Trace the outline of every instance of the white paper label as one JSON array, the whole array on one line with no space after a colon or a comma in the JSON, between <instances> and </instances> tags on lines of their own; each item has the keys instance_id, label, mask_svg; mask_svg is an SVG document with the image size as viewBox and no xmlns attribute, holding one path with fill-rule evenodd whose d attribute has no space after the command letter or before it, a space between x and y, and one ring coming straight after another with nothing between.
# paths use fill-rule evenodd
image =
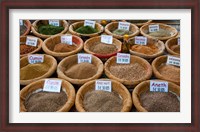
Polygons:
<instances>
[{"instance_id":1,"label":"white paper label","mask_svg":"<svg viewBox=\"0 0 200 132\"><path fill-rule=\"evenodd\" d=\"M44 88L43 86L43 91L52 92L60 92L62 80L55 80L49 79L45 79Z\"/></svg>"},{"instance_id":2,"label":"white paper label","mask_svg":"<svg viewBox=\"0 0 200 132\"><path fill-rule=\"evenodd\" d=\"M180 36L177 41L178 41L178 45L180 45Z\"/></svg>"},{"instance_id":3,"label":"white paper label","mask_svg":"<svg viewBox=\"0 0 200 132\"><path fill-rule=\"evenodd\" d=\"M135 44L142 45L147 45L147 37L139 36L135 36Z\"/></svg>"},{"instance_id":4,"label":"white paper label","mask_svg":"<svg viewBox=\"0 0 200 132\"><path fill-rule=\"evenodd\" d=\"M31 64L39 63L43 63L44 61L44 55L28 55L28 62Z\"/></svg>"},{"instance_id":5,"label":"white paper label","mask_svg":"<svg viewBox=\"0 0 200 132\"><path fill-rule=\"evenodd\" d=\"M149 32L155 32L159 31L159 25L149 25Z\"/></svg>"},{"instance_id":6,"label":"white paper label","mask_svg":"<svg viewBox=\"0 0 200 132\"><path fill-rule=\"evenodd\" d=\"M23 20L21 19L19 21L21 27L23 24Z\"/></svg>"},{"instance_id":7,"label":"white paper label","mask_svg":"<svg viewBox=\"0 0 200 132\"><path fill-rule=\"evenodd\" d=\"M97 22L89 20L85 20L84 22L84 26L90 26L94 28L95 28L95 23Z\"/></svg>"},{"instance_id":8,"label":"white paper label","mask_svg":"<svg viewBox=\"0 0 200 132\"><path fill-rule=\"evenodd\" d=\"M109 35L101 35L101 42L107 44L112 44L113 42L113 36Z\"/></svg>"},{"instance_id":9,"label":"white paper label","mask_svg":"<svg viewBox=\"0 0 200 132\"><path fill-rule=\"evenodd\" d=\"M111 82L112 81L106 81L96 80L95 85L95 90L99 90L111 92L112 91Z\"/></svg>"},{"instance_id":10,"label":"white paper label","mask_svg":"<svg viewBox=\"0 0 200 132\"><path fill-rule=\"evenodd\" d=\"M129 30L130 26L130 23L126 22L119 22L118 27L118 29Z\"/></svg>"},{"instance_id":11,"label":"white paper label","mask_svg":"<svg viewBox=\"0 0 200 132\"><path fill-rule=\"evenodd\" d=\"M91 63L92 59L92 58L91 54L78 54L78 63L87 62L87 63Z\"/></svg>"},{"instance_id":12,"label":"white paper label","mask_svg":"<svg viewBox=\"0 0 200 132\"><path fill-rule=\"evenodd\" d=\"M70 35L65 35L61 36L61 43L65 43L69 45L72 45L72 36Z\"/></svg>"},{"instance_id":13,"label":"white paper label","mask_svg":"<svg viewBox=\"0 0 200 132\"><path fill-rule=\"evenodd\" d=\"M115 63L122 64L130 64L130 54L121 53L117 53L117 62Z\"/></svg>"},{"instance_id":14,"label":"white paper label","mask_svg":"<svg viewBox=\"0 0 200 132\"><path fill-rule=\"evenodd\" d=\"M32 37L27 37L26 40L26 45L33 46L37 47L35 46L37 46L37 42L38 38Z\"/></svg>"},{"instance_id":15,"label":"white paper label","mask_svg":"<svg viewBox=\"0 0 200 132\"><path fill-rule=\"evenodd\" d=\"M162 82L154 81L150 81L150 91L153 92L168 92L168 82Z\"/></svg>"},{"instance_id":16,"label":"white paper label","mask_svg":"<svg viewBox=\"0 0 200 132\"><path fill-rule=\"evenodd\" d=\"M171 65L180 66L180 58L172 56L168 56L167 60L167 64Z\"/></svg>"},{"instance_id":17,"label":"white paper label","mask_svg":"<svg viewBox=\"0 0 200 132\"><path fill-rule=\"evenodd\" d=\"M60 26L59 20L49 20L49 25L58 26Z\"/></svg>"}]
</instances>

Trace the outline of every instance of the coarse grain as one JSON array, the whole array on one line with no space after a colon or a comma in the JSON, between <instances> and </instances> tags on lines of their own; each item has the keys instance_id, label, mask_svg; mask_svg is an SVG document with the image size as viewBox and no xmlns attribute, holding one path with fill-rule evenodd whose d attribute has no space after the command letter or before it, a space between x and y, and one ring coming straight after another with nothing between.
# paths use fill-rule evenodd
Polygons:
<instances>
[{"instance_id":1,"label":"coarse grain","mask_svg":"<svg viewBox=\"0 0 200 132\"><path fill-rule=\"evenodd\" d=\"M62 52L60 53L66 52L70 52L76 49L77 47L77 45L76 44L68 45L70 44L60 43L58 44L56 44L53 50L55 52Z\"/></svg>"},{"instance_id":2,"label":"coarse grain","mask_svg":"<svg viewBox=\"0 0 200 132\"><path fill-rule=\"evenodd\" d=\"M113 44L107 44L101 43L97 43L93 45L92 45L89 50L95 53L102 54L109 54L117 52L118 50L117 46Z\"/></svg>"}]
</instances>

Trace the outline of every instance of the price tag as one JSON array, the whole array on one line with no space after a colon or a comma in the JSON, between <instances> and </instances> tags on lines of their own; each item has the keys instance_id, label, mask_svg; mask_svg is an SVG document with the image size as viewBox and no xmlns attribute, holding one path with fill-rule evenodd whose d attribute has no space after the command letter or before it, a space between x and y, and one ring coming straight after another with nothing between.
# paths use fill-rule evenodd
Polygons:
<instances>
[{"instance_id":1,"label":"price tag","mask_svg":"<svg viewBox=\"0 0 200 132\"><path fill-rule=\"evenodd\" d=\"M106 81L96 80L95 85L95 90L99 90L111 92L112 91L111 82L112 81Z\"/></svg>"},{"instance_id":2,"label":"price tag","mask_svg":"<svg viewBox=\"0 0 200 132\"><path fill-rule=\"evenodd\" d=\"M178 45L180 45L180 36L177 41L178 41Z\"/></svg>"},{"instance_id":3,"label":"price tag","mask_svg":"<svg viewBox=\"0 0 200 132\"><path fill-rule=\"evenodd\" d=\"M126 22L119 22L118 27L118 29L129 30L130 26L130 23Z\"/></svg>"},{"instance_id":4,"label":"price tag","mask_svg":"<svg viewBox=\"0 0 200 132\"><path fill-rule=\"evenodd\" d=\"M43 86L43 91L52 92L60 92L62 80L55 80L49 79L45 79L44 88Z\"/></svg>"},{"instance_id":5,"label":"price tag","mask_svg":"<svg viewBox=\"0 0 200 132\"><path fill-rule=\"evenodd\" d=\"M60 21L58 20L49 20L49 25L58 26L60 26Z\"/></svg>"},{"instance_id":6,"label":"price tag","mask_svg":"<svg viewBox=\"0 0 200 132\"><path fill-rule=\"evenodd\" d=\"M121 53L117 53L117 62L115 63L122 64L130 64L130 54Z\"/></svg>"},{"instance_id":7,"label":"price tag","mask_svg":"<svg viewBox=\"0 0 200 132\"><path fill-rule=\"evenodd\" d=\"M109 35L101 35L101 41L102 43L111 44L113 43L113 36Z\"/></svg>"},{"instance_id":8,"label":"price tag","mask_svg":"<svg viewBox=\"0 0 200 132\"><path fill-rule=\"evenodd\" d=\"M168 92L168 82L162 82L154 81L150 81L150 91L153 92Z\"/></svg>"},{"instance_id":9,"label":"price tag","mask_svg":"<svg viewBox=\"0 0 200 132\"><path fill-rule=\"evenodd\" d=\"M159 25L149 25L149 32L155 32L159 31Z\"/></svg>"},{"instance_id":10,"label":"price tag","mask_svg":"<svg viewBox=\"0 0 200 132\"><path fill-rule=\"evenodd\" d=\"M23 20L21 19L19 21L21 27L23 24Z\"/></svg>"},{"instance_id":11,"label":"price tag","mask_svg":"<svg viewBox=\"0 0 200 132\"><path fill-rule=\"evenodd\" d=\"M37 42L38 38L32 37L27 37L26 40L26 45L33 46L37 47L35 46L37 46Z\"/></svg>"},{"instance_id":12,"label":"price tag","mask_svg":"<svg viewBox=\"0 0 200 132\"><path fill-rule=\"evenodd\" d=\"M142 45L147 45L147 37L139 36L135 36L135 44Z\"/></svg>"},{"instance_id":13,"label":"price tag","mask_svg":"<svg viewBox=\"0 0 200 132\"><path fill-rule=\"evenodd\" d=\"M72 45L72 36L70 35L65 35L61 36L61 43L65 43L71 45Z\"/></svg>"},{"instance_id":14,"label":"price tag","mask_svg":"<svg viewBox=\"0 0 200 132\"><path fill-rule=\"evenodd\" d=\"M171 65L180 66L180 58L172 56L168 56L167 60L167 64Z\"/></svg>"},{"instance_id":15,"label":"price tag","mask_svg":"<svg viewBox=\"0 0 200 132\"><path fill-rule=\"evenodd\" d=\"M78 63L87 62L87 63L91 63L92 59L92 58L91 54L78 54Z\"/></svg>"},{"instance_id":16,"label":"price tag","mask_svg":"<svg viewBox=\"0 0 200 132\"><path fill-rule=\"evenodd\" d=\"M39 63L43 63L44 61L44 55L28 55L28 62L31 64Z\"/></svg>"},{"instance_id":17,"label":"price tag","mask_svg":"<svg viewBox=\"0 0 200 132\"><path fill-rule=\"evenodd\" d=\"M84 22L84 26L90 26L94 28L95 28L95 23L97 22L89 20L85 20Z\"/></svg>"}]
</instances>

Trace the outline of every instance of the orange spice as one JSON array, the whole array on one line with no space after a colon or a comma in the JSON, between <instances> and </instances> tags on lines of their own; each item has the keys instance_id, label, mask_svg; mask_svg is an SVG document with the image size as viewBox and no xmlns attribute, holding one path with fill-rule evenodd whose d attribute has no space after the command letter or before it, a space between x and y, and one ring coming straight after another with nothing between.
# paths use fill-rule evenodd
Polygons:
<instances>
[{"instance_id":1,"label":"orange spice","mask_svg":"<svg viewBox=\"0 0 200 132\"><path fill-rule=\"evenodd\" d=\"M135 52L142 53L148 55L152 55L158 52L159 51L158 47L154 44L148 44L146 45L133 45L131 48L132 51L137 51Z\"/></svg>"}]
</instances>

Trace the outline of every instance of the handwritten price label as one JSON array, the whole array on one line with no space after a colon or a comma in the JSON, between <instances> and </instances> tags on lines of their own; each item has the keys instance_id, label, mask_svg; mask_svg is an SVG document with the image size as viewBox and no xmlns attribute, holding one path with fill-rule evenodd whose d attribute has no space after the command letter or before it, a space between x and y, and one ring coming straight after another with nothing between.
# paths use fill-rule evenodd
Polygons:
<instances>
[{"instance_id":1,"label":"handwritten price label","mask_svg":"<svg viewBox=\"0 0 200 132\"><path fill-rule=\"evenodd\" d=\"M113 36L109 35L101 35L101 41L102 43L111 44L113 43Z\"/></svg>"},{"instance_id":2,"label":"handwritten price label","mask_svg":"<svg viewBox=\"0 0 200 132\"><path fill-rule=\"evenodd\" d=\"M168 56L167 60L167 64L171 65L180 66L180 58L172 56Z\"/></svg>"},{"instance_id":3,"label":"handwritten price label","mask_svg":"<svg viewBox=\"0 0 200 132\"><path fill-rule=\"evenodd\" d=\"M147 45L147 37L140 36L136 36L135 39L135 44L142 45Z\"/></svg>"},{"instance_id":4,"label":"handwritten price label","mask_svg":"<svg viewBox=\"0 0 200 132\"><path fill-rule=\"evenodd\" d=\"M21 27L23 24L23 20L21 19L19 21Z\"/></svg>"},{"instance_id":5,"label":"handwritten price label","mask_svg":"<svg viewBox=\"0 0 200 132\"><path fill-rule=\"evenodd\" d=\"M91 63L92 62L92 58L91 54L78 54L78 63L87 62L87 63Z\"/></svg>"},{"instance_id":6,"label":"handwritten price label","mask_svg":"<svg viewBox=\"0 0 200 132\"><path fill-rule=\"evenodd\" d=\"M149 32L155 32L159 31L159 25L149 25Z\"/></svg>"},{"instance_id":7,"label":"handwritten price label","mask_svg":"<svg viewBox=\"0 0 200 132\"><path fill-rule=\"evenodd\" d=\"M28 55L28 62L31 64L39 63L43 63L44 61L44 55Z\"/></svg>"},{"instance_id":8,"label":"handwritten price label","mask_svg":"<svg viewBox=\"0 0 200 132\"><path fill-rule=\"evenodd\" d=\"M117 53L117 62L115 63L122 64L130 64L130 54L121 53Z\"/></svg>"},{"instance_id":9,"label":"handwritten price label","mask_svg":"<svg viewBox=\"0 0 200 132\"><path fill-rule=\"evenodd\" d=\"M129 30L130 26L130 23L126 22L119 22L118 27L118 29Z\"/></svg>"},{"instance_id":10,"label":"handwritten price label","mask_svg":"<svg viewBox=\"0 0 200 132\"><path fill-rule=\"evenodd\" d=\"M112 91L111 82L112 81L106 81L96 80L95 85L95 90L99 90L111 92Z\"/></svg>"},{"instance_id":11,"label":"handwritten price label","mask_svg":"<svg viewBox=\"0 0 200 132\"><path fill-rule=\"evenodd\" d=\"M153 92L168 92L168 82L162 82L154 81L150 81L150 91Z\"/></svg>"},{"instance_id":12,"label":"handwritten price label","mask_svg":"<svg viewBox=\"0 0 200 132\"><path fill-rule=\"evenodd\" d=\"M58 26L60 26L60 24L59 20L49 20L49 25Z\"/></svg>"},{"instance_id":13,"label":"handwritten price label","mask_svg":"<svg viewBox=\"0 0 200 132\"><path fill-rule=\"evenodd\" d=\"M26 45L33 46L37 47L35 46L37 46L37 42L38 38L32 37L27 37L26 40Z\"/></svg>"},{"instance_id":14,"label":"handwritten price label","mask_svg":"<svg viewBox=\"0 0 200 132\"><path fill-rule=\"evenodd\" d=\"M94 28L95 28L95 23L97 22L89 20L85 20L84 22L84 26L90 26Z\"/></svg>"},{"instance_id":15,"label":"handwritten price label","mask_svg":"<svg viewBox=\"0 0 200 132\"><path fill-rule=\"evenodd\" d=\"M65 36L61 36L61 43L65 43L69 45L72 45L72 36L70 35L63 35Z\"/></svg>"},{"instance_id":16,"label":"handwritten price label","mask_svg":"<svg viewBox=\"0 0 200 132\"><path fill-rule=\"evenodd\" d=\"M63 80L58 80L46 79L44 84L43 91L52 92L60 92L62 81Z\"/></svg>"}]
</instances>

